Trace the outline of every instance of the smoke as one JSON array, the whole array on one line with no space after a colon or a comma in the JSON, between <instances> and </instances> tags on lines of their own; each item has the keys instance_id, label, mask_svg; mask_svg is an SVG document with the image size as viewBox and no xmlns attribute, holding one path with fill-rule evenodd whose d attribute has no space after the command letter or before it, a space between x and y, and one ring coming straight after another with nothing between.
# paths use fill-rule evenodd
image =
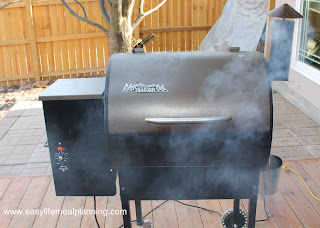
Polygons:
<instances>
[{"instance_id":1,"label":"smoke","mask_svg":"<svg viewBox=\"0 0 320 228\"><path fill-rule=\"evenodd\" d=\"M287 81L289 73L291 57L294 26L295 20L273 19L272 18L270 28L271 26L271 45L270 60L268 63L268 73L271 80L276 81Z\"/></svg>"},{"instance_id":2,"label":"smoke","mask_svg":"<svg viewBox=\"0 0 320 228\"><path fill-rule=\"evenodd\" d=\"M256 160L260 157L261 159L266 158L266 147L268 148L266 140L266 135L270 126L270 106L268 82L262 60L255 60L261 56L240 53L235 55L220 69L214 68L207 74L202 83L200 90L202 95L199 99L198 103L205 101L205 103L210 104L213 115L230 117L233 119L229 122L195 126L194 131L199 133L191 134L171 133L171 137L169 143L172 148L169 160L176 161L177 165L187 163L184 161L193 161L194 165L205 164L210 166L224 163L225 165L258 163ZM202 110L198 110L198 116L203 115Z\"/></svg>"}]
</instances>

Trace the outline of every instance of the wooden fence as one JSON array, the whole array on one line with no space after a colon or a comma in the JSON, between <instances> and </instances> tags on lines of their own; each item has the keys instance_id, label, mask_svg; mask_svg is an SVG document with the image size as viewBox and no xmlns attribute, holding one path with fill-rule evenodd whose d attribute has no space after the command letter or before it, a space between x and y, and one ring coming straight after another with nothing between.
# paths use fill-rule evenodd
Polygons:
<instances>
[{"instance_id":1,"label":"wooden fence","mask_svg":"<svg viewBox=\"0 0 320 228\"><path fill-rule=\"evenodd\" d=\"M8 86L22 83L31 80L36 80L56 78L77 77L104 73L109 59L108 38L99 30L73 17L62 4L60 0L25 0L13 4L0 11L0 86ZM170 0L158 11L146 17L139 27L133 32L136 38L143 38L152 32L158 37L146 46L148 51L186 51L197 50L201 42L211 27L217 20L221 14L226 0ZM88 18L106 26L99 12L97 0L78 0L86 7ZM152 8L160 2L160 0L146 0L145 11ZM67 0L76 12L80 12L80 7L71 0ZM138 12L137 3L134 10L134 17ZM6 0L0 3L5 4Z\"/></svg>"}]
</instances>

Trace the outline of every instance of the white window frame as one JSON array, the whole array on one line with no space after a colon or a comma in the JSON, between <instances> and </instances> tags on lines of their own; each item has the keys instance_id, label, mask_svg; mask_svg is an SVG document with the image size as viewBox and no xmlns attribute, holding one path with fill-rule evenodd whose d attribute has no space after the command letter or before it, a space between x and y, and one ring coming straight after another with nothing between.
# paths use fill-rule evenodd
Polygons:
<instances>
[{"instance_id":1,"label":"white window frame","mask_svg":"<svg viewBox=\"0 0 320 228\"><path fill-rule=\"evenodd\" d=\"M291 59L291 63L290 67L295 71L299 73L320 85L320 70L315 69L317 68L312 67L307 64L300 61L299 60L299 52L301 33L301 28L303 19L296 19L295 22L292 51ZM296 2L295 9L302 15L303 10L303 6L304 0L296 0Z\"/></svg>"}]
</instances>

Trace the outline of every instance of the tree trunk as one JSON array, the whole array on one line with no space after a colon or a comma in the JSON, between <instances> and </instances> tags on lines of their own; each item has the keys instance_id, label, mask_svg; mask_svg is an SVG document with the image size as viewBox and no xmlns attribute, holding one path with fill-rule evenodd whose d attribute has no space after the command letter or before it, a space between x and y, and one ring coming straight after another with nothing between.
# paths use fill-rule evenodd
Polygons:
<instances>
[{"instance_id":1,"label":"tree trunk","mask_svg":"<svg viewBox=\"0 0 320 228\"><path fill-rule=\"evenodd\" d=\"M121 16L119 15L123 12L119 11L118 5L117 4L110 8L111 21L110 23L109 34L108 39L109 37L109 43L110 55L112 55L116 53L130 53L132 52L131 41L132 35L131 22L131 18Z\"/></svg>"},{"instance_id":2,"label":"tree trunk","mask_svg":"<svg viewBox=\"0 0 320 228\"><path fill-rule=\"evenodd\" d=\"M132 36L131 33L123 32L110 32L109 37L109 45L110 55L112 55L116 53L130 53L132 52L131 41Z\"/></svg>"}]
</instances>

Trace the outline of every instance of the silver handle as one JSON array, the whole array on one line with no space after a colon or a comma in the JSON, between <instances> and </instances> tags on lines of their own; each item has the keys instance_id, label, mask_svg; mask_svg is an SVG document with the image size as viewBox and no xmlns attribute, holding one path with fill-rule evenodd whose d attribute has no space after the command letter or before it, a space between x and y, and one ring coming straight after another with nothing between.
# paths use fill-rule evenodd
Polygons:
<instances>
[{"instance_id":1,"label":"silver handle","mask_svg":"<svg viewBox=\"0 0 320 228\"><path fill-rule=\"evenodd\" d=\"M160 124L213 124L218 123L227 122L232 120L232 117L220 116L216 116L218 117L205 117L185 118L145 118L145 121L149 123Z\"/></svg>"}]
</instances>

